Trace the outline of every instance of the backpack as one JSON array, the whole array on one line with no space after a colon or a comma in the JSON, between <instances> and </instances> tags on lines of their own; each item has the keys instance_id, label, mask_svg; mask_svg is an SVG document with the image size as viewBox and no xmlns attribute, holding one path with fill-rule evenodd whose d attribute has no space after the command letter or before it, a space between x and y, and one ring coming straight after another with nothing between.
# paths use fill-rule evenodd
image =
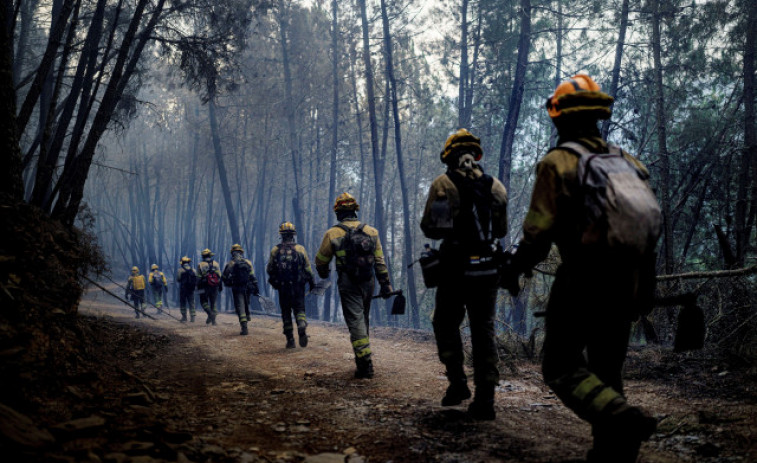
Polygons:
<instances>
[{"instance_id":1,"label":"backpack","mask_svg":"<svg viewBox=\"0 0 757 463\"><path fill-rule=\"evenodd\" d=\"M496 256L498 248L498 242L493 236L493 216L492 207L494 200L492 190L494 179L485 173L475 180L464 176L456 171L451 171L446 174L457 188L460 196L460 208L453 224L453 237L461 244L461 248L465 251L464 255L456 256L460 261L465 276L475 278L483 277L492 278L498 275L498 262Z\"/></svg>"},{"instance_id":2,"label":"backpack","mask_svg":"<svg viewBox=\"0 0 757 463\"><path fill-rule=\"evenodd\" d=\"M209 267L208 272L205 276L205 283L210 287L216 287L220 286L221 282L221 278L215 270L216 270L215 262L211 263L213 264L208 264Z\"/></svg>"},{"instance_id":3,"label":"backpack","mask_svg":"<svg viewBox=\"0 0 757 463\"><path fill-rule=\"evenodd\" d=\"M187 268L185 267L181 277L181 281L180 282L182 289L192 290L196 287L197 283L197 276L191 267Z\"/></svg>"},{"instance_id":4,"label":"backpack","mask_svg":"<svg viewBox=\"0 0 757 463\"><path fill-rule=\"evenodd\" d=\"M159 272L153 272L152 279L152 284L151 282L152 287L156 289L157 290L162 289L163 285L164 287L163 281L163 277L161 273Z\"/></svg>"},{"instance_id":5,"label":"backpack","mask_svg":"<svg viewBox=\"0 0 757 463\"><path fill-rule=\"evenodd\" d=\"M372 237L364 231L365 224L360 224L356 228L352 228L340 223L335 225L345 231L346 235L342 243L341 250L345 252L345 265L344 270L353 281L360 282L369 281L373 276L373 269L375 261L375 254L376 247Z\"/></svg>"},{"instance_id":6,"label":"backpack","mask_svg":"<svg viewBox=\"0 0 757 463\"><path fill-rule=\"evenodd\" d=\"M298 283L302 281L303 277L304 264L300 255L295 249L296 243L281 243L278 247L278 251L275 257L276 280L280 283Z\"/></svg>"},{"instance_id":7,"label":"backpack","mask_svg":"<svg viewBox=\"0 0 757 463\"><path fill-rule=\"evenodd\" d=\"M653 192L646 182L648 175L637 168L632 162L625 158L619 147L610 145L608 153L593 153L579 143L567 142L560 145L558 149L566 149L579 157L577 177L583 196L582 245L601 244L613 249L631 251L639 255L646 255L653 252L661 232L661 209Z\"/></svg>"},{"instance_id":8,"label":"backpack","mask_svg":"<svg viewBox=\"0 0 757 463\"><path fill-rule=\"evenodd\" d=\"M236 288L246 288L250 279L250 275L252 271L251 265L244 259L237 259L239 260L234 260L234 264L232 268L232 286Z\"/></svg>"}]
</instances>

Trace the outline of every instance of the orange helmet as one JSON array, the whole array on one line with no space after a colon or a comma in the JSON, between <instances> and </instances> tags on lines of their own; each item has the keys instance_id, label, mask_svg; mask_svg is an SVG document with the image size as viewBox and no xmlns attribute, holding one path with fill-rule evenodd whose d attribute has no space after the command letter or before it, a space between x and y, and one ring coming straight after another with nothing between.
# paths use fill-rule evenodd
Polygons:
<instances>
[{"instance_id":1,"label":"orange helmet","mask_svg":"<svg viewBox=\"0 0 757 463\"><path fill-rule=\"evenodd\" d=\"M547 99L546 106L549 116L553 119L566 115L573 115L580 114L588 116L593 116L598 119L608 119L611 115L612 97L601 91L599 86L592 78L585 74L578 74L559 84L552 95Z\"/></svg>"},{"instance_id":2,"label":"orange helmet","mask_svg":"<svg viewBox=\"0 0 757 463\"><path fill-rule=\"evenodd\" d=\"M440 154L440 158L442 162L445 162L446 158L452 153L456 151L464 151L472 153L476 162L481 159L483 152L480 143L480 138L476 137L465 128L461 128L451 135L446 140L444 148Z\"/></svg>"},{"instance_id":3,"label":"orange helmet","mask_svg":"<svg viewBox=\"0 0 757 463\"><path fill-rule=\"evenodd\" d=\"M334 206L334 211L355 211L359 210L359 205L354 197L348 193L344 192L336 198Z\"/></svg>"},{"instance_id":4,"label":"orange helmet","mask_svg":"<svg viewBox=\"0 0 757 463\"><path fill-rule=\"evenodd\" d=\"M281 224L279 230L279 234L296 234L296 230L294 225L291 222L287 221Z\"/></svg>"}]
</instances>

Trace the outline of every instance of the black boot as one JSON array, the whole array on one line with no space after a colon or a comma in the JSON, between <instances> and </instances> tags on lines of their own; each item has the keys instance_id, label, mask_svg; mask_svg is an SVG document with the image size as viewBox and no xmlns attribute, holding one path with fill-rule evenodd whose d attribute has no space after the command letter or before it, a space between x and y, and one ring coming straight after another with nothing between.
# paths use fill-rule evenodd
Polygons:
<instances>
[{"instance_id":1,"label":"black boot","mask_svg":"<svg viewBox=\"0 0 757 463\"><path fill-rule=\"evenodd\" d=\"M356 359L357 368L355 372L355 378L360 379L370 379L374 377L374 370L371 358L367 357L368 358Z\"/></svg>"},{"instance_id":2,"label":"black boot","mask_svg":"<svg viewBox=\"0 0 757 463\"><path fill-rule=\"evenodd\" d=\"M182 317L180 321L182 323L186 323L187 321L187 317L185 312L183 315L182 313Z\"/></svg>"},{"instance_id":3,"label":"black boot","mask_svg":"<svg viewBox=\"0 0 757 463\"><path fill-rule=\"evenodd\" d=\"M469 415L475 420L490 421L496 419L496 414L494 408L494 385L478 386L477 385L474 400L469 404L468 411Z\"/></svg>"},{"instance_id":4,"label":"black boot","mask_svg":"<svg viewBox=\"0 0 757 463\"><path fill-rule=\"evenodd\" d=\"M472 394L467 384L467 379L464 375L462 378L451 379L445 395L442 399L441 404L443 406L453 406L460 405L462 401L470 398Z\"/></svg>"},{"instance_id":5,"label":"black boot","mask_svg":"<svg viewBox=\"0 0 757 463\"><path fill-rule=\"evenodd\" d=\"M211 316L211 323L214 327L215 326L217 325L216 318L217 314L216 313L212 313Z\"/></svg>"},{"instance_id":6,"label":"black boot","mask_svg":"<svg viewBox=\"0 0 757 463\"><path fill-rule=\"evenodd\" d=\"M299 343L300 347L306 347L308 344L308 337L306 333L306 329L304 327L302 328L298 328Z\"/></svg>"},{"instance_id":7,"label":"black boot","mask_svg":"<svg viewBox=\"0 0 757 463\"><path fill-rule=\"evenodd\" d=\"M245 322L241 322L241 330L240 335L248 335L248 328L246 320Z\"/></svg>"},{"instance_id":8,"label":"black boot","mask_svg":"<svg viewBox=\"0 0 757 463\"><path fill-rule=\"evenodd\" d=\"M193 314L191 315L190 316L190 323L194 323L195 321L195 315Z\"/></svg>"},{"instance_id":9,"label":"black boot","mask_svg":"<svg viewBox=\"0 0 757 463\"><path fill-rule=\"evenodd\" d=\"M286 344L286 348L288 349L292 349L296 348L295 340L292 331L285 333L287 341Z\"/></svg>"}]
</instances>

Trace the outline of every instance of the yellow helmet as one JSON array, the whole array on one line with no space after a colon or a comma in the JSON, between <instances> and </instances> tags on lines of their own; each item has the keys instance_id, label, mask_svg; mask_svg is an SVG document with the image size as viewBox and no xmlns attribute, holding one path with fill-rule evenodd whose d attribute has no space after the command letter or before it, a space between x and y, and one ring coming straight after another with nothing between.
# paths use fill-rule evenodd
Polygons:
<instances>
[{"instance_id":1,"label":"yellow helmet","mask_svg":"<svg viewBox=\"0 0 757 463\"><path fill-rule=\"evenodd\" d=\"M546 106L549 116L553 119L563 116L575 115L579 114L594 117L598 119L610 119L613 98L600 90L599 85L589 76L585 74L578 74L559 84L552 95L547 99Z\"/></svg>"},{"instance_id":2,"label":"yellow helmet","mask_svg":"<svg viewBox=\"0 0 757 463\"><path fill-rule=\"evenodd\" d=\"M180 259L180 263L187 263L191 262L191 258L186 256L185 256Z\"/></svg>"},{"instance_id":3,"label":"yellow helmet","mask_svg":"<svg viewBox=\"0 0 757 463\"><path fill-rule=\"evenodd\" d=\"M442 162L446 162L448 156L453 153L463 151L472 153L476 162L481 159L483 152L480 143L480 138L476 137L465 128L461 128L451 135L446 140L444 148L440 154L440 158Z\"/></svg>"},{"instance_id":4,"label":"yellow helmet","mask_svg":"<svg viewBox=\"0 0 757 463\"><path fill-rule=\"evenodd\" d=\"M240 252L245 252L240 244L233 244L230 251L232 253L237 251Z\"/></svg>"},{"instance_id":5,"label":"yellow helmet","mask_svg":"<svg viewBox=\"0 0 757 463\"><path fill-rule=\"evenodd\" d=\"M136 274L140 272L139 271L138 267L134 266L131 268L131 272Z\"/></svg>"},{"instance_id":6,"label":"yellow helmet","mask_svg":"<svg viewBox=\"0 0 757 463\"><path fill-rule=\"evenodd\" d=\"M344 192L336 198L334 206L334 211L355 211L359 210L359 205L354 197L348 193Z\"/></svg>"},{"instance_id":7,"label":"yellow helmet","mask_svg":"<svg viewBox=\"0 0 757 463\"><path fill-rule=\"evenodd\" d=\"M202 257L204 257L213 256L214 254L211 250L206 248L201 253Z\"/></svg>"},{"instance_id":8,"label":"yellow helmet","mask_svg":"<svg viewBox=\"0 0 757 463\"><path fill-rule=\"evenodd\" d=\"M294 225L291 222L287 221L281 224L279 230L279 234L296 234L296 230Z\"/></svg>"},{"instance_id":9,"label":"yellow helmet","mask_svg":"<svg viewBox=\"0 0 757 463\"><path fill-rule=\"evenodd\" d=\"M157 264L152 264L151 266L151 270L157 270L159 268Z\"/></svg>"}]
</instances>

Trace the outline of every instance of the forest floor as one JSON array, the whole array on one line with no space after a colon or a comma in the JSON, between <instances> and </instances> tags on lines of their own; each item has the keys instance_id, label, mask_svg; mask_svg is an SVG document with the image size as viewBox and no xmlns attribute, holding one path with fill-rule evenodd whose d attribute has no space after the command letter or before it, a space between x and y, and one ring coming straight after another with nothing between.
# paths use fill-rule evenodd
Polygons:
<instances>
[{"instance_id":1,"label":"forest floor","mask_svg":"<svg viewBox=\"0 0 757 463\"><path fill-rule=\"evenodd\" d=\"M96 368L94 373L72 375L57 398L41 403L40 416L30 416L42 434L48 429L56 442L44 450L44 461L135 462L165 461L354 463L369 462L580 462L591 444L589 427L566 409L544 384L537 364L518 362L515 370L503 369L496 397L497 421L477 423L466 416L465 406L442 408L439 403L447 385L431 333L381 328L371 331L376 376L371 380L353 379L354 365L347 330L342 325L314 322L309 325L310 342L306 348L286 349L279 318L254 316L249 336L240 336L237 318L232 314L219 314L217 327L208 325L201 310L195 323L182 324L162 314L157 320L135 319L133 311L101 292L89 291L79 308L89 346L80 361ZM653 412L660 422L658 433L642 446L641 462L757 462L757 383L745 373L729 371L701 357L645 348L630 353L626 375L629 400ZM172 307L169 313L178 317L179 311Z\"/></svg>"}]
</instances>

